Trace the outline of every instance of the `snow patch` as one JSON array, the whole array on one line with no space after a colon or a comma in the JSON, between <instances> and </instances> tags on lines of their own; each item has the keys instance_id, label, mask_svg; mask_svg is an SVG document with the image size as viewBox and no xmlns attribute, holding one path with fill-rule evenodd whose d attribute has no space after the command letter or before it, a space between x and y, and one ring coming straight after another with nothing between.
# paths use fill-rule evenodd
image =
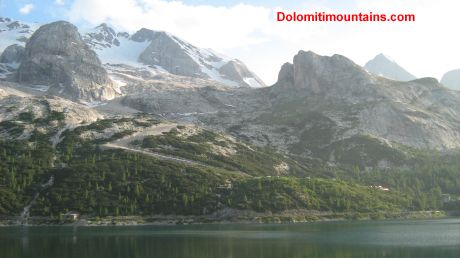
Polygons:
<instances>
[{"instance_id":1,"label":"snow patch","mask_svg":"<svg viewBox=\"0 0 460 258\"><path fill-rule=\"evenodd\" d=\"M143 51L147 48L150 42L137 42L124 38L117 38L120 42L120 46L113 46L109 48L105 48L95 49L97 54L103 63L118 64L124 64L138 68L146 66L138 62L138 58Z\"/></svg>"},{"instance_id":2,"label":"snow patch","mask_svg":"<svg viewBox=\"0 0 460 258\"><path fill-rule=\"evenodd\" d=\"M107 104L106 102L96 101L92 101L94 102L89 102L83 103L87 106L91 108L92 108L105 105Z\"/></svg>"},{"instance_id":3,"label":"snow patch","mask_svg":"<svg viewBox=\"0 0 460 258\"><path fill-rule=\"evenodd\" d=\"M117 87L122 87L127 85L127 83L117 76L115 75L111 75L109 76L112 81L114 82Z\"/></svg>"},{"instance_id":4,"label":"snow patch","mask_svg":"<svg viewBox=\"0 0 460 258\"><path fill-rule=\"evenodd\" d=\"M23 38L29 38L32 34L39 26L38 24L34 23L29 23L19 22L11 20L8 21L3 17L1 22L0 20L0 52L4 51L5 48L11 45L16 44L23 46L25 46L25 42L24 42ZM11 25L17 22L19 27L12 27Z\"/></svg>"},{"instance_id":5,"label":"snow patch","mask_svg":"<svg viewBox=\"0 0 460 258\"><path fill-rule=\"evenodd\" d=\"M219 71L222 66L230 60L224 56L216 54L216 52L205 49L200 49L195 47L189 43L177 38L171 34L167 33L167 35L179 45L200 67L201 71L205 74L211 79L218 82L225 84L229 86L237 87L240 85L236 82L223 78ZM213 59L219 61L208 61Z\"/></svg>"},{"instance_id":6,"label":"snow patch","mask_svg":"<svg viewBox=\"0 0 460 258\"><path fill-rule=\"evenodd\" d=\"M31 85L30 87L35 90L42 92L46 92L49 88L51 86L45 85Z\"/></svg>"},{"instance_id":7,"label":"snow patch","mask_svg":"<svg viewBox=\"0 0 460 258\"><path fill-rule=\"evenodd\" d=\"M250 77L246 77L242 79L244 80L243 81L251 87L256 88L264 87L254 78Z\"/></svg>"}]
</instances>

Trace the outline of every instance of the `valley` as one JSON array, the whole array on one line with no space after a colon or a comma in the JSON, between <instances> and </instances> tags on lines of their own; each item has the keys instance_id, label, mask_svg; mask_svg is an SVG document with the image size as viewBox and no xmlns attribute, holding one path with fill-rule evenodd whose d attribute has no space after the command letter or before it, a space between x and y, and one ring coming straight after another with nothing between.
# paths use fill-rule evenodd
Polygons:
<instances>
[{"instance_id":1,"label":"valley","mask_svg":"<svg viewBox=\"0 0 460 258\"><path fill-rule=\"evenodd\" d=\"M169 33L143 28L132 34L117 31L105 23L86 32L63 20L41 26L1 18L0 41L2 45L0 91L0 224L66 224L65 214L76 212L84 222L93 221L97 224L124 223L123 217L142 223L261 222L284 222L347 219L376 219L444 216L460 209L460 152L460 93L447 88L433 78L412 78L397 68L395 74L407 76L398 81L373 74L342 55L322 56L310 51L299 50L291 62L282 65L275 85L267 86L240 61L193 45ZM27 206L27 219L18 219ZM52 177L53 183L43 187Z\"/></svg>"}]
</instances>

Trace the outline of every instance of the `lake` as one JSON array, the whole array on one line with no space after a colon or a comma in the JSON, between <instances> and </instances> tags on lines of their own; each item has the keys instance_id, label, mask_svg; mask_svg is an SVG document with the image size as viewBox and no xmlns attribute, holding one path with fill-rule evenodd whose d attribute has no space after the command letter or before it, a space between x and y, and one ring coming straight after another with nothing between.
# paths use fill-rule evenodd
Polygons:
<instances>
[{"instance_id":1,"label":"lake","mask_svg":"<svg viewBox=\"0 0 460 258\"><path fill-rule=\"evenodd\" d=\"M261 257L268 258L307 257L312 258L401 257L432 258L451 257L460 258L460 219L440 219L434 220L368 221L322 222L295 224L203 225L164 226L119 226L85 227L63 226L21 226L0 228L0 258L73 258L96 258L111 257L136 258L153 257L170 258L175 257L208 258L256 258Z\"/></svg>"}]
</instances>

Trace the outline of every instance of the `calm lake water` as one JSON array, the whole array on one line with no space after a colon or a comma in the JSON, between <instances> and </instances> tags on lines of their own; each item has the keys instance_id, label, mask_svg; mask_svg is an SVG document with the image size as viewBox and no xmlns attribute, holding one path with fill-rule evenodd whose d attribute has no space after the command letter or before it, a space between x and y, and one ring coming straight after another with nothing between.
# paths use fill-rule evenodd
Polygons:
<instances>
[{"instance_id":1,"label":"calm lake water","mask_svg":"<svg viewBox=\"0 0 460 258\"><path fill-rule=\"evenodd\" d=\"M460 257L460 219L443 219L437 220L342 222L325 222L298 224L270 225L199 225L177 226L136 226L114 227L79 227L65 226L43 227L0 227L0 258L15 258L19 257L36 258L102 258L106 257L113 258L121 257L126 258L160 257L165 258L179 257L202 258L241 258L245 257L256 258L260 257L269 258L307 257L312 258L355 257L408 257L421 258Z\"/></svg>"}]
</instances>

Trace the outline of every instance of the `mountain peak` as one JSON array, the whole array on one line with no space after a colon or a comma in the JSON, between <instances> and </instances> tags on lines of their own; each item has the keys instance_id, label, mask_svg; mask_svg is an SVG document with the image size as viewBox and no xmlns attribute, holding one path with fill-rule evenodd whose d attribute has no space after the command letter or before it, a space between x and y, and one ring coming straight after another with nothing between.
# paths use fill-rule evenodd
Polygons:
<instances>
[{"instance_id":1,"label":"mountain peak","mask_svg":"<svg viewBox=\"0 0 460 258\"><path fill-rule=\"evenodd\" d=\"M389 56L384 54L385 53L381 53L377 55L374 59L383 60L385 60L396 63L394 59Z\"/></svg>"},{"instance_id":2,"label":"mountain peak","mask_svg":"<svg viewBox=\"0 0 460 258\"><path fill-rule=\"evenodd\" d=\"M116 31L108 25L106 23L102 23L94 28L90 31L84 35L84 39L87 44L96 49L101 48L109 48L115 45L115 46L119 46L120 44L119 40L116 38L118 37Z\"/></svg>"},{"instance_id":3,"label":"mountain peak","mask_svg":"<svg viewBox=\"0 0 460 258\"><path fill-rule=\"evenodd\" d=\"M299 89L306 89L316 93L322 92L332 85L342 85L344 88L358 85L365 81L369 81L370 79L369 74L365 72L363 68L357 65L349 59L341 55L326 56L322 56L310 51L304 51L300 50L294 57L292 64L287 63L282 66L276 85L281 85L284 87Z\"/></svg>"},{"instance_id":4,"label":"mountain peak","mask_svg":"<svg viewBox=\"0 0 460 258\"><path fill-rule=\"evenodd\" d=\"M106 23L102 23L96 27L94 28L96 29L107 33L112 35L116 35L116 34L115 30Z\"/></svg>"},{"instance_id":5,"label":"mountain peak","mask_svg":"<svg viewBox=\"0 0 460 258\"><path fill-rule=\"evenodd\" d=\"M96 28L110 28L110 26L106 23L101 23L101 24L95 27Z\"/></svg>"},{"instance_id":6,"label":"mountain peak","mask_svg":"<svg viewBox=\"0 0 460 258\"><path fill-rule=\"evenodd\" d=\"M407 71L398 64L390 57L382 53L380 53L371 60L367 62L364 68L370 72L376 75L384 77L390 79L400 81L408 81L416 79L416 77Z\"/></svg>"},{"instance_id":7,"label":"mountain peak","mask_svg":"<svg viewBox=\"0 0 460 258\"><path fill-rule=\"evenodd\" d=\"M265 86L261 79L255 75L248 69L244 63L237 59L234 59L229 61L225 64L219 68L219 72L228 79L237 82L241 85L257 88Z\"/></svg>"},{"instance_id":8,"label":"mountain peak","mask_svg":"<svg viewBox=\"0 0 460 258\"><path fill-rule=\"evenodd\" d=\"M73 99L90 101L95 100L100 100L113 98L116 93L112 87L112 83L96 54L83 40L76 27L71 23L64 21L58 21L40 27L31 37L29 41L26 45L24 56L17 73L18 82L27 83L50 85L49 92L58 95Z\"/></svg>"},{"instance_id":9,"label":"mountain peak","mask_svg":"<svg viewBox=\"0 0 460 258\"><path fill-rule=\"evenodd\" d=\"M146 65L154 67L160 67L172 74L197 78L211 79L224 84L235 87L241 86L260 87L265 86L263 82L246 67L241 61L233 59L229 59L210 50L199 48L167 32L162 31L157 32L146 29L141 29L133 35L132 39L139 42L147 41L151 42L139 56L138 61Z\"/></svg>"},{"instance_id":10,"label":"mountain peak","mask_svg":"<svg viewBox=\"0 0 460 258\"><path fill-rule=\"evenodd\" d=\"M451 89L455 90L460 91L460 69L454 69L456 70L452 70L443 75L442 80L441 78L441 83L445 86Z\"/></svg>"},{"instance_id":11,"label":"mountain peak","mask_svg":"<svg viewBox=\"0 0 460 258\"><path fill-rule=\"evenodd\" d=\"M131 40L136 41L134 42L139 42L152 41L154 37L154 36L157 32L154 31L146 28L142 28L136 32L131 36Z\"/></svg>"},{"instance_id":12,"label":"mountain peak","mask_svg":"<svg viewBox=\"0 0 460 258\"><path fill-rule=\"evenodd\" d=\"M17 44L14 44L7 47L0 56L0 63L19 64L21 61L23 57L24 53L24 47Z\"/></svg>"},{"instance_id":13,"label":"mountain peak","mask_svg":"<svg viewBox=\"0 0 460 258\"><path fill-rule=\"evenodd\" d=\"M123 64L135 69L145 69L154 72L175 74L194 78L209 79L233 87L261 87L266 85L240 61L215 52L210 49L199 48L176 36L164 31L156 31L143 27L132 35L125 32L120 32L114 27L107 23L102 23L97 26L87 30L80 36L75 26L65 21L54 22L62 27L72 27L77 33L71 33L74 39L76 34L93 50L104 64ZM0 18L0 52L4 50L9 46L16 44L23 47L30 38L33 32L37 30L38 25L19 22L5 18ZM10 47L4 56L4 60L12 60L15 48ZM161 52L151 53L156 49ZM4 76L1 69L0 77ZM168 49L167 45L175 50ZM72 42L77 43L78 39ZM54 39L57 35L52 35ZM148 49L153 51L145 51Z\"/></svg>"}]
</instances>

